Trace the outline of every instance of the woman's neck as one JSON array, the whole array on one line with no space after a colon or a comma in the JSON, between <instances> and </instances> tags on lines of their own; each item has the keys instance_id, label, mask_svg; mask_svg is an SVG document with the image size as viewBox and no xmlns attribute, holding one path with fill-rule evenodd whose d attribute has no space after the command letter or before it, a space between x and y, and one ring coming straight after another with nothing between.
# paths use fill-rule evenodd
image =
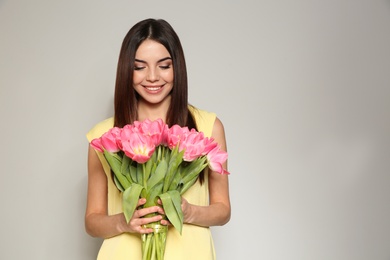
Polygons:
<instances>
[{"instance_id":1,"label":"woman's neck","mask_svg":"<svg viewBox=\"0 0 390 260\"><path fill-rule=\"evenodd\" d=\"M170 99L171 98L167 99L163 102L156 104L154 104L148 103L143 100L142 99L138 101L138 121L142 121L146 119L153 120L151 121L161 118L165 123L166 119L168 110L170 103Z\"/></svg>"}]
</instances>

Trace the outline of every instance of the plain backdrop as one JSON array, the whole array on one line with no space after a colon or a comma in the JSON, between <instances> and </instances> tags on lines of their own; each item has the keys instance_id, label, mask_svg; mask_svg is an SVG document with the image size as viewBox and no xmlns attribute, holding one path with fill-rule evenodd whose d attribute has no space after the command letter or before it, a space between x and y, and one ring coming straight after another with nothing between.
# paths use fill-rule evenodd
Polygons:
<instances>
[{"instance_id":1,"label":"plain backdrop","mask_svg":"<svg viewBox=\"0 0 390 260\"><path fill-rule=\"evenodd\" d=\"M121 43L129 28L140 20L151 17L166 19L176 30L182 41L189 73L190 102L196 106L216 113L224 124L228 141L232 219L226 226L212 228L219 260L255 259L280 260L390 260L390 0L314 0L178 1L138 1L122 0L106 1L0 0L0 160L1 164L0 181L0 259L69 260L95 259L101 240L87 235L84 229L84 212L86 204L87 170L86 160L88 144L85 135L96 123L112 115L116 65Z\"/></svg>"}]
</instances>

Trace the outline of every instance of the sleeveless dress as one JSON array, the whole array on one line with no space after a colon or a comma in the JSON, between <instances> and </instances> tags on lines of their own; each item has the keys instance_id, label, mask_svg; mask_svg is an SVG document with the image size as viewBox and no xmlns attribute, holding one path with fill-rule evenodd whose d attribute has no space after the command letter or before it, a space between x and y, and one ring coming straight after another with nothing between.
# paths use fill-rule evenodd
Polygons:
<instances>
[{"instance_id":1,"label":"sleeveless dress","mask_svg":"<svg viewBox=\"0 0 390 260\"><path fill-rule=\"evenodd\" d=\"M213 240L209 227L202 227L184 223L181 236L172 225L168 230L165 254L165 260L216 260ZM97 260L142 260L141 242L141 238L140 234L124 233L117 236L110 238L104 240L97 256ZM107 176L108 194L108 214L113 215L123 212L122 207L122 194L116 187L112 180L109 166L101 152L97 152L99 158ZM205 206L209 205L208 172L206 169L204 181L201 186L198 180L183 196L189 203L197 205ZM210 138L216 117L216 114L195 108L190 107L190 110L196 122L198 130L204 133L204 135ZM93 139L99 137L113 127L114 118L109 118L99 123L87 133L87 138L89 142Z\"/></svg>"}]
</instances>

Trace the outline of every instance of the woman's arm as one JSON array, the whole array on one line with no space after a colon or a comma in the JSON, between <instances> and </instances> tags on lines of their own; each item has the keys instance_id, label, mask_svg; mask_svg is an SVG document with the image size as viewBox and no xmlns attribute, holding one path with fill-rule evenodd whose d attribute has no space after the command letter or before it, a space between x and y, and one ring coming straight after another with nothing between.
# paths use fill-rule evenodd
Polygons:
<instances>
[{"instance_id":1,"label":"woman's arm","mask_svg":"<svg viewBox=\"0 0 390 260\"><path fill-rule=\"evenodd\" d=\"M230 220L231 210L229 194L229 190L228 175L222 175L210 170L209 175L209 186L210 206L199 206L190 204L183 198L182 206L184 215L184 222L201 226L213 226L224 225ZM217 118L213 126L212 136L219 145L222 150L227 151L227 147L226 142L224 128L222 122ZM223 166L227 170L227 162L226 161Z\"/></svg>"},{"instance_id":2,"label":"woman's arm","mask_svg":"<svg viewBox=\"0 0 390 260\"><path fill-rule=\"evenodd\" d=\"M160 221L162 217L160 215L150 218L141 218L147 214L155 212L162 214L164 213L161 207L155 206L135 211L132 218L128 224L127 224L123 213L109 216L107 210L107 178L100 161L94 149L90 146L88 153L88 182L87 205L85 217L85 226L87 233L94 237L98 237L107 238L115 236L125 232L136 233L140 233L140 234L153 232L153 230L144 228L141 226L151 222ZM140 199L137 206L142 205L147 201L144 199Z\"/></svg>"}]
</instances>

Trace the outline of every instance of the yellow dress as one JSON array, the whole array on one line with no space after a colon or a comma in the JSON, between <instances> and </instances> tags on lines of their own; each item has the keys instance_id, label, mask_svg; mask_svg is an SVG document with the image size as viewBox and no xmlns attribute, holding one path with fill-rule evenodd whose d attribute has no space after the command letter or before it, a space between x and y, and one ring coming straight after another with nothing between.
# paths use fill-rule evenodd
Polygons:
<instances>
[{"instance_id":1,"label":"yellow dress","mask_svg":"<svg viewBox=\"0 0 390 260\"><path fill-rule=\"evenodd\" d=\"M212 260L216 259L212 236L209 228L194 225L184 224L181 235L171 226L168 231L165 255L165 260ZM140 234L124 233L123 234L110 238L104 240L97 257L98 260L142 260L141 243ZM99 158L108 177L108 214L111 215L123 212L122 209L122 195L116 187L112 180L110 170L107 162L102 154L98 152ZM205 181L201 186L198 180L183 196L192 204L204 206L209 205L208 172L205 170ZM216 114L194 108L190 108L196 122L199 131L202 131L207 137L211 136ZM86 134L89 141L100 136L113 126L113 118L109 118L99 123Z\"/></svg>"}]
</instances>

